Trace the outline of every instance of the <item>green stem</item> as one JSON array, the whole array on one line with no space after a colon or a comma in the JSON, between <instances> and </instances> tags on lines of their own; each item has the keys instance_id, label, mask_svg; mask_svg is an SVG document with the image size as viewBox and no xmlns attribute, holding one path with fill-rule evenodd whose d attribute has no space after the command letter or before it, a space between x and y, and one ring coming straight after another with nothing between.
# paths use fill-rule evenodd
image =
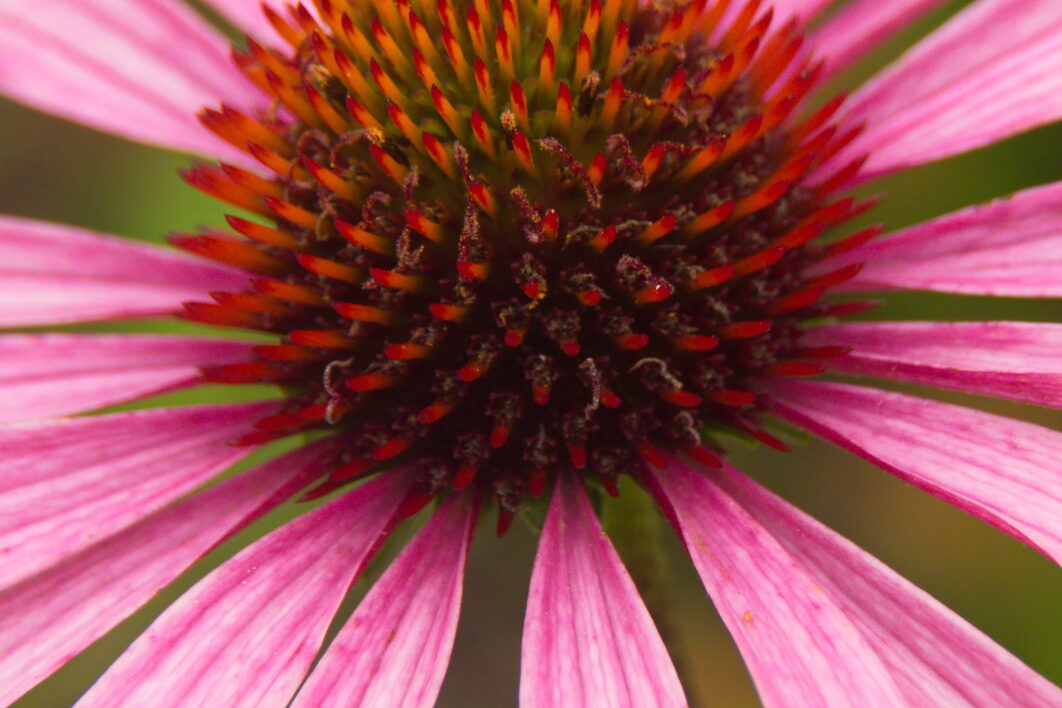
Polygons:
<instances>
[{"instance_id":1,"label":"green stem","mask_svg":"<svg viewBox=\"0 0 1062 708\"><path fill-rule=\"evenodd\" d=\"M686 693L689 697L696 684L691 679L694 670L686 654L682 634L682 619L664 546L665 526L663 519L651 497L634 482L626 478L621 478L621 492L618 498L610 499L603 506L603 522L607 532L629 571L646 605L667 648Z\"/></svg>"}]
</instances>

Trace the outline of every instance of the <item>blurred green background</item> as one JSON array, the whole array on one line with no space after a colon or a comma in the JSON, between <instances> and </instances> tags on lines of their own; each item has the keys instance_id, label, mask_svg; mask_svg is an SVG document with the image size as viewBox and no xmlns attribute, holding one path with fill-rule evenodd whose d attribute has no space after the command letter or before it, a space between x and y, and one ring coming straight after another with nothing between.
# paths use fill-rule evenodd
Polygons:
<instances>
[{"instance_id":1,"label":"blurred green background","mask_svg":"<svg viewBox=\"0 0 1062 708\"><path fill-rule=\"evenodd\" d=\"M1038 671L1062 684L1062 573L1046 559L1008 537L859 460L822 443L809 441L787 455L763 449L736 449L732 460L755 478L871 552L965 617ZM178 180L174 174L189 158L133 145L0 101L0 212L70 223L155 242L166 234L205 224L221 225L222 209ZM476 538L466 580L464 608L453 659L439 704L445 706L515 706L523 606L534 552L534 536L519 524L500 542L486 523ZM890 198L866 219L898 227L1036 184L1062 179L1062 128L1056 125L968 155L877 182L867 193L887 192ZM744 667L680 547L670 536L664 551L671 578L673 647L690 670L690 699L694 706L754 706L758 703ZM15 705L21 708L68 706L174 597L248 541L302 510L291 506L270 515L215 552L152 602ZM908 294L893 297L872 317L894 319L998 319L1061 320L1060 305L1049 301L1000 300ZM952 2L835 83L840 87L856 85L861 76L880 66L964 3ZM919 392L1062 429L1062 414L1031 407L956 395ZM217 401L249 396L247 389L212 388L179 397L167 396L164 402ZM349 613L367 584L363 581L343 610ZM141 328L174 330L176 325L146 322Z\"/></svg>"}]
</instances>

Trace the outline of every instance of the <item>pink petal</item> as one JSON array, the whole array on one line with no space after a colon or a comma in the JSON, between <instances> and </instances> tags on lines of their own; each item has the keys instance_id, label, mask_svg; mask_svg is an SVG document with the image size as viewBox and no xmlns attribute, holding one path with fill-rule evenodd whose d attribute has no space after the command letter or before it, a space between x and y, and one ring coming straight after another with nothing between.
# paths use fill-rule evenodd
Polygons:
<instances>
[{"instance_id":1,"label":"pink petal","mask_svg":"<svg viewBox=\"0 0 1062 708\"><path fill-rule=\"evenodd\" d=\"M101 541L65 561L0 592L0 617L4 617L0 639L0 704L7 705L58 668L151 599L158 592L219 543L283 501L317 475L321 460L320 449L302 448L167 507Z\"/></svg>"},{"instance_id":2,"label":"pink petal","mask_svg":"<svg viewBox=\"0 0 1062 708\"><path fill-rule=\"evenodd\" d=\"M769 7L774 9L774 17L772 21L772 26L780 26L791 18L798 18L803 24L807 24L830 4L831 0L775 0L764 4L764 9ZM737 7L741 7L746 3L734 3Z\"/></svg>"},{"instance_id":3,"label":"pink petal","mask_svg":"<svg viewBox=\"0 0 1062 708\"><path fill-rule=\"evenodd\" d=\"M246 286L246 276L237 271L190 258L161 248L58 224L0 216L0 326L51 324L97 319L161 315L180 309L181 302L192 299L204 299L209 290L239 290Z\"/></svg>"},{"instance_id":4,"label":"pink petal","mask_svg":"<svg viewBox=\"0 0 1062 708\"><path fill-rule=\"evenodd\" d=\"M449 661L460 610L464 568L476 514L468 494L452 497L433 517L370 590L317 665L294 701L293 708L316 708L320 706L402 706L406 708L434 706Z\"/></svg>"},{"instance_id":5,"label":"pink petal","mask_svg":"<svg viewBox=\"0 0 1062 708\"><path fill-rule=\"evenodd\" d=\"M810 346L843 346L853 349L848 355L825 362L831 371L901 380L1062 408L1062 325L1049 323L992 322L874 322L841 324L814 328L807 331L801 342Z\"/></svg>"},{"instance_id":6,"label":"pink petal","mask_svg":"<svg viewBox=\"0 0 1062 708\"><path fill-rule=\"evenodd\" d=\"M290 13L285 10L285 4L279 0L260 2L256 0L206 0L206 4L230 21L241 31L253 37L258 41L267 41L282 46L287 46L263 12L262 5L268 5L290 24L294 25ZM304 3L303 7L315 17L319 17L313 3Z\"/></svg>"},{"instance_id":7,"label":"pink petal","mask_svg":"<svg viewBox=\"0 0 1062 708\"><path fill-rule=\"evenodd\" d=\"M198 365L231 363L251 359L251 345L235 340L209 339L171 336L64 334L12 335L0 336L0 423L76 413L193 385L199 380Z\"/></svg>"},{"instance_id":8,"label":"pink petal","mask_svg":"<svg viewBox=\"0 0 1062 708\"><path fill-rule=\"evenodd\" d=\"M773 0L769 2L762 2L757 14L756 19L763 18L769 10L772 14L771 25L772 29L784 26L791 20L797 20L799 29L804 30L806 25L810 24L821 11L830 4L832 0ZM741 1L729 3L723 13L722 18L711 36L712 41L719 41L729 29L745 8L748 3Z\"/></svg>"},{"instance_id":9,"label":"pink petal","mask_svg":"<svg viewBox=\"0 0 1062 708\"><path fill-rule=\"evenodd\" d=\"M821 270L830 270L851 263L865 263L858 275L842 287L849 290L915 289L979 295L1043 297L1062 297L1062 182L1020 192L1003 199L959 211L876 240L821 264Z\"/></svg>"},{"instance_id":10,"label":"pink petal","mask_svg":"<svg viewBox=\"0 0 1062 708\"><path fill-rule=\"evenodd\" d=\"M356 577L388 533L409 477L393 470L304 515L260 539L206 577L165 611L82 698L77 706L151 706L155 708L194 706L286 706L309 670L335 612Z\"/></svg>"},{"instance_id":11,"label":"pink petal","mask_svg":"<svg viewBox=\"0 0 1062 708\"><path fill-rule=\"evenodd\" d=\"M771 28L780 27L792 19L797 19L801 25L807 25L833 1L831 0L773 0L763 3L756 18L762 17L769 9L772 13ZM731 2L723 15L721 25L727 27L743 11L747 3L742 1Z\"/></svg>"},{"instance_id":12,"label":"pink petal","mask_svg":"<svg viewBox=\"0 0 1062 708\"><path fill-rule=\"evenodd\" d=\"M230 446L229 441L248 430L252 423L275 409L274 403L168 408L0 427L0 572L0 587L11 585L129 526L219 474L254 448Z\"/></svg>"},{"instance_id":13,"label":"pink petal","mask_svg":"<svg viewBox=\"0 0 1062 708\"><path fill-rule=\"evenodd\" d=\"M265 104L259 91L237 70L231 60L227 41L184 3L176 0L110 0L101 3L78 0L0 0L0 92L31 106L124 137L169 148L217 156L242 155L199 125L195 114L200 108L224 102L243 109Z\"/></svg>"},{"instance_id":14,"label":"pink petal","mask_svg":"<svg viewBox=\"0 0 1062 708\"><path fill-rule=\"evenodd\" d=\"M271 39L276 38L276 32L264 13L261 5L268 5L282 16L286 16L282 4L270 1L258 2L247 0L206 0L205 4L233 23L239 30L259 40L267 37Z\"/></svg>"},{"instance_id":15,"label":"pink petal","mask_svg":"<svg viewBox=\"0 0 1062 708\"><path fill-rule=\"evenodd\" d=\"M843 6L809 34L809 47L812 54L824 61L823 76L828 77L842 71L887 40L929 12L944 4L947 0L892 0L885 2L878 0L856 0Z\"/></svg>"},{"instance_id":16,"label":"pink petal","mask_svg":"<svg viewBox=\"0 0 1062 708\"><path fill-rule=\"evenodd\" d=\"M1013 0L979 0L962 11L854 94L846 115L854 122L868 120L868 127L842 154L834 164L842 163L855 156L869 154L862 176L867 178L964 152L1062 118L1062 4L1055 0L1024 0L1017 9Z\"/></svg>"},{"instance_id":17,"label":"pink petal","mask_svg":"<svg viewBox=\"0 0 1062 708\"><path fill-rule=\"evenodd\" d=\"M591 509L580 482L562 474L555 489L534 566L524 626L519 704L524 708L639 706L686 706L682 688L661 639L633 583Z\"/></svg>"},{"instance_id":18,"label":"pink petal","mask_svg":"<svg viewBox=\"0 0 1062 708\"><path fill-rule=\"evenodd\" d=\"M661 503L671 508L672 516L703 581L743 655L765 706L1048 706L1062 702L1062 692L937 601L863 551L731 468L715 471L694 469L675 459L667 470L654 476Z\"/></svg>"},{"instance_id":19,"label":"pink petal","mask_svg":"<svg viewBox=\"0 0 1062 708\"><path fill-rule=\"evenodd\" d=\"M802 381L771 381L772 409L781 417L872 462L883 469L997 527L1060 563L1062 558L1062 434L1040 426L953 405L875 389L833 383Z\"/></svg>"}]
</instances>

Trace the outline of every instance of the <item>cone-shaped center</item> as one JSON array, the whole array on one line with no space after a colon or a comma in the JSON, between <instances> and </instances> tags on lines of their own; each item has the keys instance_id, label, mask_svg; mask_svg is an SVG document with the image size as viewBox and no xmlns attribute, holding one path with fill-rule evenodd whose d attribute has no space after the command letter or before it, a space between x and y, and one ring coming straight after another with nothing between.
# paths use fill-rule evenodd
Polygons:
<instances>
[{"instance_id":1,"label":"cone-shaped center","mask_svg":"<svg viewBox=\"0 0 1062 708\"><path fill-rule=\"evenodd\" d=\"M320 1L320 22L302 10L290 20L270 16L291 48L281 52L252 42L237 58L246 74L278 101L275 117L248 117L230 109L203 113L206 126L252 154L276 174L268 180L230 166L198 166L185 175L195 186L273 220L269 226L233 217L229 224L248 241L212 235L177 239L180 246L258 272L245 293L215 293L216 304L190 304L188 318L276 332L282 343L258 348L259 361L208 370L211 381L282 381L290 393L290 411L261 422L259 439L312 428L330 428L345 441L346 456L332 483L408 460L420 464L425 494L479 484L510 512L561 467L574 467L614 492L616 477L643 460L656 463L662 449L683 449L710 464L717 452L711 428L725 427L772 441L758 426L752 381L767 374L816 374L815 357L829 353L800 348L799 322L829 313L819 299L847 271L809 281L800 273L829 249L809 242L856 211L850 200L826 203L838 178L808 186L806 177L847 139L827 124L836 102L800 122L792 117L815 82L814 70L794 64L801 41L789 28L770 31L771 14L704 0L667 11L631 0L450 3Z\"/></svg>"}]
</instances>

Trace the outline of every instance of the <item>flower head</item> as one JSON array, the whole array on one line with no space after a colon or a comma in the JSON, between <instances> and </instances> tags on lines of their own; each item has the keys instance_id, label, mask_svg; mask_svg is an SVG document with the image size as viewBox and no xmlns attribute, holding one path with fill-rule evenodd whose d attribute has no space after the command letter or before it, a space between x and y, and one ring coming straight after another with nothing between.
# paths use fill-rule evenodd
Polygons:
<instances>
[{"instance_id":1,"label":"flower head","mask_svg":"<svg viewBox=\"0 0 1062 708\"><path fill-rule=\"evenodd\" d=\"M853 1L806 36L821 3L572 1L328 0L253 13L233 0L208 3L252 34L230 57L199 16L174 0L118 0L113 7L47 0L31 13L0 0L0 89L27 102L125 135L221 158L183 171L184 181L246 214L227 216L228 227L171 237L173 245L217 264L16 218L0 220L0 285L19 295L0 305L0 324L15 326L172 313L198 324L263 331L271 341L123 335L6 335L0 342L0 383L13 391L0 431L14 480L0 498L11 519L0 530L0 612L15 622L0 632L7 699L14 699L131 612L210 548L287 499L335 498L253 543L177 601L84 697L85 705L431 705L453 645L467 547L481 508L495 507L500 535L520 511L548 502L525 620L522 705L683 705L685 694L644 604L596 518L587 494L617 495L625 475L646 488L682 539L769 705L1055 702L1057 689L882 565L726 465L723 431L787 449L765 426L777 420L822 436L990 522L1057 560L1062 551L1057 432L969 409L815 377L826 372L898 379L1060 407L1062 392L1056 324L835 322L873 305L849 294L903 288L1002 295L1062 295L1057 259L1041 257L1062 236L1062 188L1053 184L881 238L882 228L844 229L873 205L846 192L870 178L998 140L1062 116L1062 10L1050 0L1015 11L999 0L977 1L849 99L812 94L871 45L938 3ZM52 419L200 382L278 384L281 401ZM395 525L435 501L438 506L310 671L336 607ZM300 432L311 442L277 459L185 497L253 449ZM1000 73L995 94L970 91Z\"/></svg>"},{"instance_id":2,"label":"flower head","mask_svg":"<svg viewBox=\"0 0 1062 708\"><path fill-rule=\"evenodd\" d=\"M752 386L763 375L816 375L840 349L802 347L799 322L841 311L820 301L827 289L856 275L858 263L810 277L808 267L874 236L870 230L828 247L813 245L814 238L866 208L834 193L862 161L823 167L857 132L830 122L841 101L787 124L823 67L798 54L802 39L792 24L770 34L772 15L750 6L726 28L723 5L692 4L671 10L618 2L528 7L471 3L460 12L445 2L427 9L407 5L323 3L321 23L302 13L294 23L269 15L292 49L273 52L252 41L237 63L291 119L262 122L226 106L201 114L207 128L262 160L275 174L266 179L233 165L200 165L185 173L186 181L220 199L273 220L271 228L233 215L228 223L250 242L212 233L172 239L181 248L250 271L254 294L215 292L211 303L189 303L183 317L205 323L253 328L282 335L281 344L257 347L255 361L220 365L204 372L210 382L281 382L297 390L283 411L259 422L252 442L317 428L342 436L344 463L319 490L410 461L421 469L406 514L444 490L476 486L499 506L502 531L528 495L541 496L552 477L569 469L617 494L616 479L643 459L662 466L664 449L680 449L716 468L719 463L710 427L732 428L781 445L760 428ZM799 184L807 172L825 169L814 186Z\"/></svg>"}]
</instances>

